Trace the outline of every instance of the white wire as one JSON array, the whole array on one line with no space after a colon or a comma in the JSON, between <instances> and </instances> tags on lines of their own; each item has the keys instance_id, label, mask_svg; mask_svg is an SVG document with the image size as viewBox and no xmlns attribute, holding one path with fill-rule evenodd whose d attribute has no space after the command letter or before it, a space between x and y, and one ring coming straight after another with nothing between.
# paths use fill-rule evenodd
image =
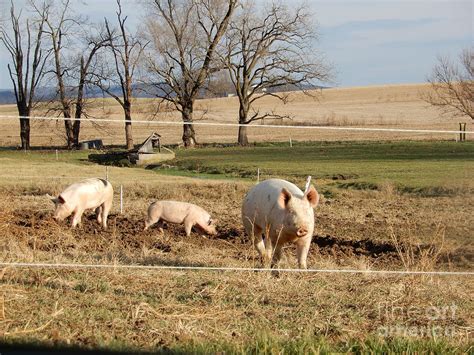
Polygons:
<instances>
[{"instance_id":1,"label":"white wire","mask_svg":"<svg viewBox=\"0 0 474 355\"><path fill-rule=\"evenodd\" d=\"M190 270L199 271L223 271L246 272L276 272L274 271L289 273L332 273L355 274L398 275L420 275L443 276L474 276L474 272L469 271L465 272L457 271L452 272L444 271L413 271L391 270L368 270L346 269L280 269L262 268L240 267L222 267L200 266L176 266L154 265L134 265L112 264L88 264L66 263L40 263L10 262L0 262L0 267L25 268L58 268L81 269L128 269L151 270L177 270L186 271Z\"/></svg>"},{"instance_id":2,"label":"white wire","mask_svg":"<svg viewBox=\"0 0 474 355\"><path fill-rule=\"evenodd\" d=\"M474 134L474 131L462 131L440 130L410 129L386 128L349 127L317 126L293 125L294 126L276 125L254 125L234 123L201 122L157 121L153 120L133 120L132 124L144 124L167 125L177 125L212 126L235 127L266 128L291 129L302 129L325 130L354 131L388 132L413 133L429 133L452 134L458 134L462 133L469 134ZM10 115L0 115L0 119L23 118L27 119L51 121L55 121L74 120L61 117L22 116ZM73 119L79 121L124 123L124 120L110 119L94 119L82 118L80 119Z\"/></svg>"}]
</instances>

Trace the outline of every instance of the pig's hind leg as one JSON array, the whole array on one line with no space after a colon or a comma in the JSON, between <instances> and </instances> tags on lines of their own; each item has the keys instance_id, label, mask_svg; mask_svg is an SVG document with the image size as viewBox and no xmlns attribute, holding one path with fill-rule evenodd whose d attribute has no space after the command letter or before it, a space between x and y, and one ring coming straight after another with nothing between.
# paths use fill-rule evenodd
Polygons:
<instances>
[{"instance_id":1,"label":"pig's hind leg","mask_svg":"<svg viewBox=\"0 0 474 355\"><path fill-rule=\"evenodd\" d=\"M101 208L102 220L102 225L104 230L107 229L107 219L112 206L112 201L106 201L99 207Z\"/></svg>"},{"instance_id":2,"label":"pig's hind leg","mask_svg":"<svg viewBox=\"0 0 474 355\"><path fill-rule=\"evenodd\" d=\"M263 231L263 229L257 225L253 223L247 222L249 223L245 223L245 229L247 234L251 239L255 248L259 255L261 259L263 267L265 265L267 258L267 252L265 244L265 242L262 235Z\"/></svg>"},{"instance_id":3,"label":"pig's hind leg","mask_svg":"<svg viewBox=\"0 0 474 355\"><path fill-rule=\"evenodd\" d=\"M102 224L102 215L103 205L101 205L95 209L96 219L97 217L97 222L100 224Z\"/></svg>"}]
</instances>

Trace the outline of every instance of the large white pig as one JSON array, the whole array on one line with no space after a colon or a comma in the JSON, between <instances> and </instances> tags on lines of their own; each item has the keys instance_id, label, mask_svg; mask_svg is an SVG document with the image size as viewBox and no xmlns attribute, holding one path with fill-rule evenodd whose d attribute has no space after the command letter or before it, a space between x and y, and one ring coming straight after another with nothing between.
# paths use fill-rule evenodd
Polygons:
<instances>
[{"instance_id":1,"label":"large white pig","mask_svg":"<svg viewBox=\"0 0 474 355\"><path fill-rule=\"evenodd\" d=\"M176 224L184 224L186 235L189 237L193 227L197 227L202 231L210 235L216 235L217 233L215 225L215 221L213 221L209 213L199 206L190 203L175 201L158 201L151 204L148 209L148 215L145 224L145 231L154 224L160 221Z\"/></svg>"},{"instance_id":2,"label":"large white pig","mask_svg":"<svg viewBox=\"0 0 474 355\"><path fill-rule=\"evenodd\" d=\"M98 223L102 225L105 230L107 227L107 218L112 206L113 198L113 189L111 183L105 180L97 178L92 178L73 184L69 186L55 198L50 197L56 207L54 214L54 219L61 221L73 214L72 225L73 228L80 223L83 212L88 209L95 209Z\"/></svg>"},{"instance_id":3,"label":"large white pig","mask_svg":"<svg viewBox=\"0 0 474 355\"><path fill-rule=\"evenodd\" d=\"M287 181L279 179L271 179L259 183L249 191L244 200L242 208L242 218L245 230L248 235L253 241L255 247L264 263L271 261L271 267L275 266L281 258L282 246L289 242L296 244L299 268L307 269L306 261L314 229L314 209L319 201L319 195L312 185L304 194L297 186Z\"/></svg>"}]
</instances>

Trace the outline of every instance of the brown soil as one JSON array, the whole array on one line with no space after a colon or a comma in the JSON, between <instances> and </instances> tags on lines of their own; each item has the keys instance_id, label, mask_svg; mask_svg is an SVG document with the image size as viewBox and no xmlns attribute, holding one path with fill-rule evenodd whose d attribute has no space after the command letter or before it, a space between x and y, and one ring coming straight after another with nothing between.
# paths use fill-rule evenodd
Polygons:
<instances>
[{"instance_id":1,"label":"brown soil","mask_svg":"<svg viewBox=\"0 0 474 355\"><path fill-rule=\"evenodd\" d=\"M31 248L53 254L58 251L65 252L80 248L80 252L106 253L111 251L109 241L113 241L129 254L129 261L133 263L144 247L179 257L179 251L175 247L176 241L184 241L189 247L203 249L212 247L221 249L238 260L247 259L246 253L251 243L242 228L227 224L219 225L217 237L205 237L198 234L194 231L190 238L186 238L183 226L163 223L163 234L155 227L147 231L143 231L143 220L137 216L126 216L113 214L109 216L109 227L107 231L102 230L92 213L83 215L82 224L73 231L68 225L69 221L59 222L53 221L51 211L19 210L14 210L11 215L10 225L16 236L36 236L27 238L27 245ZM325 235L315 234L313 238L313 244L318 252L313 254L312 258L318 257L331 259L338 264L344 265L348 259L362 257L378 267L397 268L402 266L396 246L393 242L375 241L368 238L360 239L352 239L348 236ZM470 263L474 262L474 254L472 249L464 248L441 254L440 261L444 264L448 263L452 265ZM51 237L62 233L64 229L71 233L71 238ZM421 249L428 249L431 245L421 245ZM406 246L401 249L405 250L410 246Z\"/></svg>"}]
</instances>

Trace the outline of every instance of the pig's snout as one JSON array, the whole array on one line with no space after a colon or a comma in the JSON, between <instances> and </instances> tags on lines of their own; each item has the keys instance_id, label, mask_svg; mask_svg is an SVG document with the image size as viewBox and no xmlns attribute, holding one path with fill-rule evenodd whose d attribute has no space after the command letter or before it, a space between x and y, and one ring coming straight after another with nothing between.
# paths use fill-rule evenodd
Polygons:
<instances>
[{"instance_id":1,"label":"pig's snout","mask_svg":"<svg viewBox=\"0 0 474 355\"><path fill-rule=\"evenodd\" d=\"M302 227L298 229L296 233L298 237L302 237L306 235L307 235L308 231L309 230L303 227Z\"/></svg>"}]
</instances>

